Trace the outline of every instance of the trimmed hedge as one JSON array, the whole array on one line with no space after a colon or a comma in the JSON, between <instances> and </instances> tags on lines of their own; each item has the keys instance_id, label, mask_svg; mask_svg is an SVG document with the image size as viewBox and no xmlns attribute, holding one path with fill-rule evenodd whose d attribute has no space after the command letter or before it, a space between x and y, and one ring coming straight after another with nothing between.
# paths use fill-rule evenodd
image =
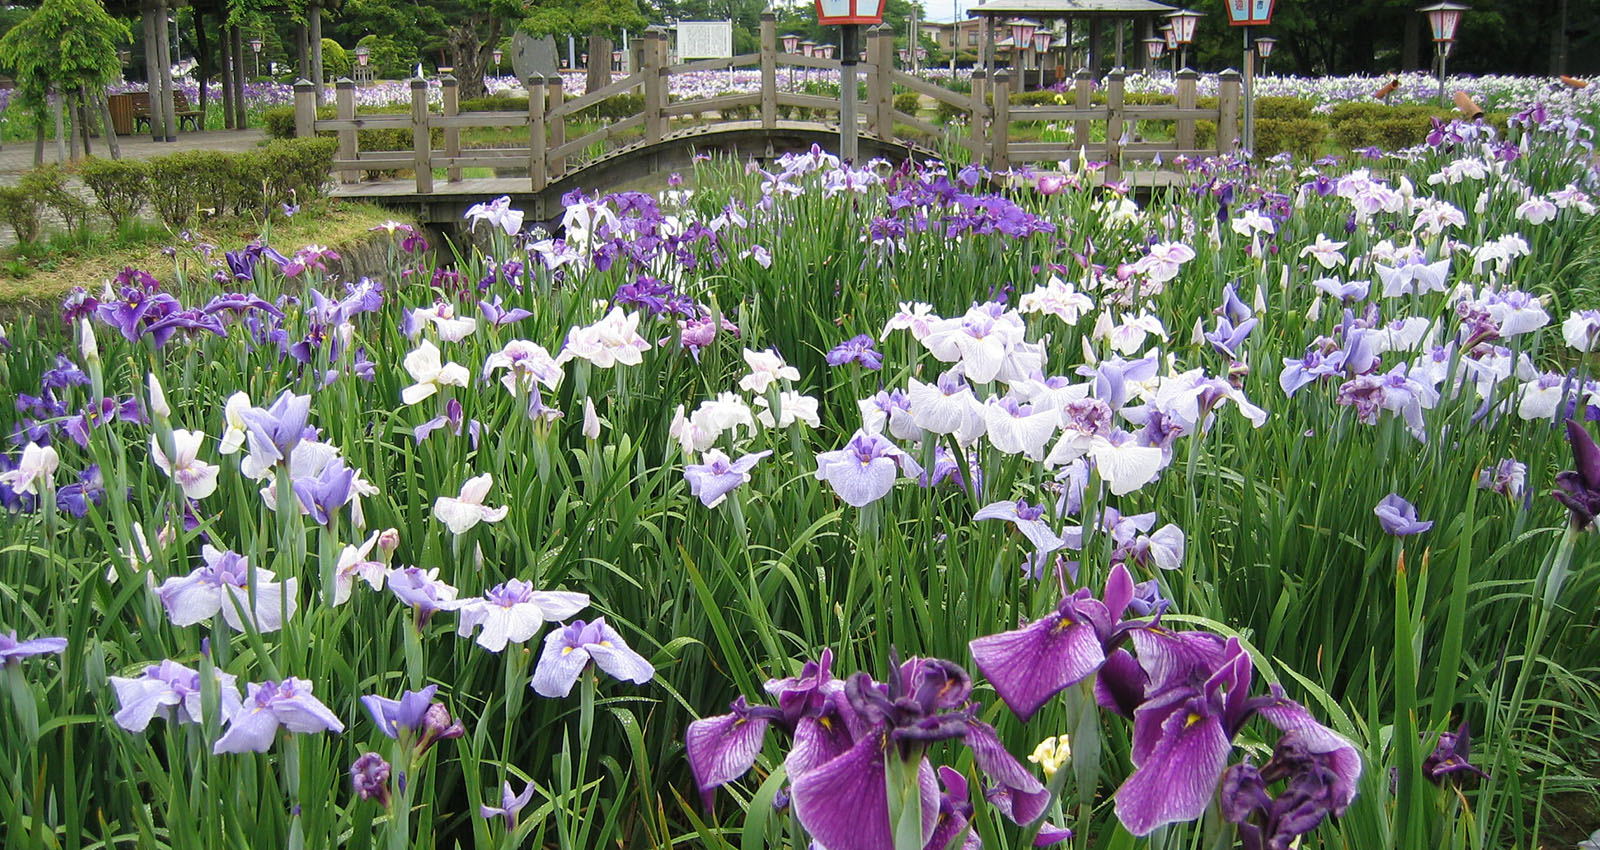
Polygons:
<instances>
[{"instance_id":1,"label":"trimmed hedge","mask_svg":"<svg viewBox=\"0 0 1600 850\"><path fill-rule=\"evenodd\" d=\"M902 92L894 96L893 106L896 111L912 115L917 115L920 109L920 95L915 92Z\"/></svg>"},{"instance_id":2,"label":"trimmed hedge","mask_svg":"<svg viewBox=\"0 0 1600 850\"><path fill-rule=\"evenodd\" d=\"M79 174L96 198L91 206L66 185L67 171L52 163L25 173L17 186L0 188L0 221L12 227L21 243L35 241L41 233L40 213L46 208L54 209L72 232L83 227L96 207L115 226L149 206L165 225L175 229L185 227L203 213L211 216L267 214L275 204L319 198L330 177L337 142L321 139L273 140L257 150L240 152L187 151L142 161L118 161L90 158L79 166Z\"/></svg>"},{"instance_id":3,"label":"trimmed hedge","mask_svg":"<svg viewBox=\"0 0 1600 850\"><path fill-rule=\"evenodd\" d=\"M361 151L385 151L408 150L413 149L413 138L410 130L405 128L380 128L357 131L358 146ZM269 137L275 139L293 139L295 135L295 116L293 107L274 107L263 111L263 123ZM410 115L410 107L405 105L391 105L360 110L359 115ZM317 119L330 120L336 118L336 107L329 105L317 109ZM443 144L443 128L432 128L430 135L432 144L436 146ZM336 132L324 130L317 135L323 138L336 138ZM525 98L522 109L526 109Z\"/></svg>"},{"instance_id":4,"label":"trimmed hedge","mask_svg":"<svg viewBox=\"0 0 1600 850\"><path fill-rule=\"evenodd\" d=\"M1258 115L1255 124L1255 153L1259 156L1271 156L1285 152L1301 158L1312 159L1319 155L1328 136L1329 128L1326 122L1309 118L1267 118Z\"/></svg>"}]
</instances>

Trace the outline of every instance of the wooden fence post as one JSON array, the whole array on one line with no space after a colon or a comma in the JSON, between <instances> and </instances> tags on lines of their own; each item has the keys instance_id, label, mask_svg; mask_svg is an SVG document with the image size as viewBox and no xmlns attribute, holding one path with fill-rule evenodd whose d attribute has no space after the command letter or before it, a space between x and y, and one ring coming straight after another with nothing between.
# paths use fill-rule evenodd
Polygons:
<instances>
[{"instance_id":1,"label":"wooden fence post","mask_svg":"<svg viewBox=\"0 0 1600 850\"><path fill-rule=\"evenodd\" d=\"M875 27L879 34L877 52L870 54L877 67L875 75L878 82L875 104L877 113L878 137L884 141L892 141L894 137L893 112L894 108L894 90L893 79L895 54L894 41L894 31L891 25L881 23Z\"/></svg>"},{"instance_id":2,"label":"wooden fence post","mask_svg":"<svg viewBox=\"0 0 1600 850\"><path fill-rule=\"evenodd\" d=\"M881 138L883 134L880 128L881 115L878 109L879 96L882 79L876 69L879 59L881 34L877 25L866 26L864 44L867 61L873 65L875 69L867 75L867 93L865 114L866 124L866 133L868 137Z\"/></svg>"},{"instance_id":3,"label":"wooden fence post","mask_svg":"<svg viewBox=\"0 0 1600 850\"><path fill-rule=\"evenodd\" d=\"M1106 139L1107 179L1115 181L1121 179L1122 173L1121 161L1123 144L1124 124L1123 116L1125 71L1119 67L1113 69L1108 76Z\"/></svg>"},{"instance_id":4,"label":"wooden fence post","mask_svg":"<svg viewBox=\"0 0 1600 850\"><path fill-rule=\"evenodd\" d=\"M413 78L410 83L412 113L411 120L413 135L415 179L417 194L430 194L433 190L433 176L431 162L431 144L427 90L427 82L420 78Z\"/></svg>"},{"instance_id":5,"label":"wooden fence post","mask_svg":"<svg viewBox=\"0 0 1600 850\"><path fill-rule=\"evenodd\" d=\"M642 39L640 72L643 76L643 92L645 124L645 139L647 143L656 143L662 139L664 118L662 110L667 100L666 92L667 80L665 64L666 52L666 32L657 25L646 29Z\"/></svg>"},{"instance_id":6,"label":"wooden fence post","mask_svg":"<svg viewBox=\"0 0 1600 850\"><path fill-rule=\"evenodd\" d=\"M1011 91L1011 75L1009 69L1001 69L995 73L993 92L994 108L992 126L992 147L990 153L992 171L1004 171L1010 168L1008 151L1009 139L1009 99Z\"/></svg>"},{"instance_id":7,"label":"wooden fence post","mask_svg":"<svg viewBox=\"0 0 1600 850\"><path fill-rule=\"evenodd\" d=\"M548 171L546 137L545 112L546 87L544 77L534 76L525 81L529 96L529 171L533 191L542 191L548 184Z\"/></svg>"},{"instance_id":8,"label":"wooden fence post","mask_svg":"<svg viewBox=\"0 0 1600 850\"><path fill-rule=\"evenodd\" d=\"M459 82L453 75L446 75L442 80L443 112L444 116L454 116L459 114ZM461 153L460 136L460 128L453 126L447 126L444 131L445 157L459 157ZM462 168L458 165L453 165L447 168L447 182L459 182L462 178Z\"/></svg>"},{"instance_id":9,"label":"wooden fence post","mask_svg":"<svg viewBox=\"0 0 1600 850\"><path fill-rule=\"evenodd\" d=\"M546 87L548 102L546 114L550 116L548 124L548 144L551 151L565 145L565 111L564 80L558 73L546 78ZM558 179L564 175L566 166L565 157L556 157L552 155L548 157L549 180Z\"/></svg>"},{"instance_id":10,"label":"wooden fence post","mask_svg":"<svg viewBox=\"0 0 1600 850\"><path fill-rule=\"evenodd\" d=\"M1219 74L1219 117L1217 125L1217 151L1219 155L1232 154L1239 137L1239 119L1241 88L1241 76L1237 70L1229 69Z\"/></svg>"},{"instance_id":11,"label":"wooden fence post","mask_svg":"<svg viewBox=\"0 0 1600 850\"><path fill-rule=\"evenodd\" d=\"M316 117L315 91L312 83L303 78L294 83L295 134L297 138L308 138L314 135L314 124ZM155 103L156 97L152 94L151 123L153 127L157 116Z\"/></svg>"},{"instance_id":12,"label":"wooden fence post","mask_svg":"<svg viewBox=\"0 0 1600 850\"><path fill-rule=\"evenodd\" d=\"M1092 73L1086 68L1080 68L1074 75L1075 97L1074 105L1078 109L1089 109L1092 105ZM1091 142L1091 122L1086 120L1077 120L1073 124L1074 144L1084 150Z\"/></svg>"},{"instance_id":13,"label":"wooden fence post","mask_svg":"<svg viewBox=\"0 0 1600 850\"><path fill-rule=\"evenodd\" d=\"M1177 99L1179 108L1191 110L1196 108L1198 73L1192 69L1186 68L1178 72ZM1176 137L1176 147L1181 150L1191 150L1195 149L1196 124L1193 118L1181 119L1177 124Z\"/></svg>"},{"instance_id":14,"label":"wooden fence post","mask_svg":"<svg viewBox=\"0 0 1600 850\"><path fill-rule=\"evenodd\" d=\"M335 83L336 93L336 115L339 120L353 120L355 116L354 82L347 78L341 78ZM338 158L345 160L355 160L358 154L358 139L357 132L354 128L338 130ZM340 182L347 184L360 182L361 171L353 168L340 170Z\"/></svg>"},{"instance_id":15,"label":"wooden fence post","mask_svg":"<svg viewBox=\"0 0 1600 850\"><path fill-rule=\"evenodd\" d=\"M769 7L761 13L760 24L761 86L761 101L760 105L762 128L768 130L775 128L777 117L777 104L776 61L777 49L775 11Z\"/></svg>"},{"instance_id":16,"label":"wooden fence post","mask_svg":"<svg viewBox=\"0 0 1600 850\"><path fill-rule=\"evenodd\" d=\"M970 145L973 165L986 165L988 157L988 140L987 80L985 71L982 67L974 69L972 74L969 107Z\"/></svg>"}]
</instances>

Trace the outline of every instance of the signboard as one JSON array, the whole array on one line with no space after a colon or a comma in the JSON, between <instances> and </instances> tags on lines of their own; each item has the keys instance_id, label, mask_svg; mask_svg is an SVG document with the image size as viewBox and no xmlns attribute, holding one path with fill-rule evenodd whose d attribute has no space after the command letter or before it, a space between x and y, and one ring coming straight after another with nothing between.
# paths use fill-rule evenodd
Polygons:
<instances>
[{"instance_id":1,"label":"signboard","mask_svg":"<svg viewBox=\"0 0 1600 850\"><path fill-rule=\"evenodd\" d=\"M678 57L680 61L708 58L729 58L734 57L732 20L719 21L681 21L676 24Z\"/></svg>"},{"instance_id":2,"label":"signboard","mask_svg":"<svg viewBox=\"0 0 1600 850\"><path fill-rule=\"evenodd\" d=\"M1258 26L1270 24L1276 0L1228 0L1228 12L1231 26Z\"/></svg>"}]
</instances>

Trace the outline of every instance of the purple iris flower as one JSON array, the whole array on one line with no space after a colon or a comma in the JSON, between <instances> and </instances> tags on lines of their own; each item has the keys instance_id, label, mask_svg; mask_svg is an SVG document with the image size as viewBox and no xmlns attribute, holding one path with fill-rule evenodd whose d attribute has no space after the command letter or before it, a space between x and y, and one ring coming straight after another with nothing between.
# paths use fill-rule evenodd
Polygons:
<instances>
[{"instance_id":1,"label":"purple iris flower","mask_svg":"<svg viewBox=\"0 0 1600 850\"><path fill-rule=\"evenodd\" d=\"M1216 321L1216 327L1204 335L1206 340L1222 355L1231 359L1237 359L1239 350L1259 321L1253 317L1247 319L1236 325L1227 316L1219 316Z\"/></svg>"},{"instance_id":2,"label":"purple iris flower","mask_svg":"<svg viewBox=\"0 0 1600 850\"><path fill-rule=\"evenodd\" d=\"M502 296L496 295L492 301L479 301L479 307L486 323L498 327L511 324L533 316L530 311L520 308L502 309Z\"/></svg>"},{"instance_id":3,"label":"purple iris flower","mask_svg":"<svg viewBox=\"0 0 1600 850\"><path fill-rule=\"evenodd\" d=\"M293 489L301 504L319 526L331 526L337 515L337 511L350 501L355 471L345 465L343 459L335 458L324 466L318 475L302 477L293 481Z\"/></svg>"},{"instance_id":4,"label":"purple iris flower","mask_svg":"<svg viewBox=\"0 0 1600 850\"><path fill-rule=\"evenodd\" d=\"M1246 850L1294 847L1299 837L1315 829L1330 815L1343 812L1344 779L1339 769L1339 755L1317 750L1314 738L1301 730L1291 730L1281 737L1270 760L1259 769L1247 762L1234 765L1224 772L1220 785L1220 808L1224 819L1237 825L1241 842ZM1267 793L1268 786L1281 781L1285 784L1276 799Z\"/></svg>"},{"instance_id":5,"label":"purple iris flower","mask_svg":"<svg viewBox=\"0 0 1600 850\"><path fill-rule=\"evenodd\" d=\"M1585 426L1573 419L1567 419L1565 425L1574 458L1574 469L1560 472L1556 477L1557 489L1551 494L1569 509L1569 523L1580 530L1588 527L1600 511L1600 449Z\"/></svg>"},{"instance_id":6,"label":"purple iris flower","mask_svg":"<svg viewBox=\"0 0 1600 850\"><path fill-rule=\"evenodd\" d=\"M1455 731L1442 733L1434 749L1424 761L1422 766L1424 774L1436 784L1444 784L1447 780L1472 775L1487 778L1488 774L1468 761L1470 754L1470 729L1464 720Z\"/></svg>"},{"instance_id":7,"label":"purple iris flower","mask_svg":"<svg viewBox=\"0 0 1600 850\"><path fill-rule=\"evenodd\" d=\"M311 682L291 677L278 682L248 683L246 698L230 719L228 730L217 740L213 748L213 754L255 752L266 752L270 747L280 726L292 732L305 733L328 731L336 733L343 731L344 725L325 705L313 696Z\"/></svg>"},{"instance_id":8,"label":"purple iris flower","mask_svg":"<svg viewBox=\"0 0 1600 850\"><path fill-rule=\"evenodd\" d=\"M702 464L689 464L685 466L684 475L692 495L698 497L707 508L716 507L735 489L750 480L749 472L759 460L771 454L771 450L752 453L731 461L727 455L716 449L710 449L704 455Z\"/></svg>"},{"instance_id":9,"label":"purple iris flower","mask_svg":"<svg viewBox=\"0 0 1600 850\"><path fill-rule=\"evenodd\" d=\"M368 695L361 697L362 704L366 707L383 734L389 738L398 740L403 735L412 736L422 728L424 718L437 690L438 685L429 685L421 690L404 692L398 701L377 695Z\"/></svg>"},{"instance_id":10,"label":"purple iris flower","mask_svg":"<svg viewBox=\"0 0 1600 850\"><path fill-rule=\"evenodd\" d=\"M818 454L815 475L818 480L827 481L842 500L853 507L862 507L886 496L901 471L909 477L919 477L922 472L920 466L907 454L882 435L857 431L844 449Z\"/></svg>"},{"instance_id":11,"label":"purple iris flower","mask_svg":"<svg viewBox=\"0 0 1600 850\"><path fill-rule=\"evenodd\" d=\"M1065 540L1053 531L1043 519L1044 505L1033 506L1021 499L1015 502L1001 501L986 505L974 514L974 520L998 519L1011 522L1022 535L1027 538L1041 555L1057 550L1066 545Z\"/></svg>"},{"instance_id":12,"label":"purple iris flower","mask_svg":"<svg viewBox=\"0 0 1600 850\"><path fill-rule=\"evenodd\" d=\"M150 336L157 347L163 346L175 333L181 331L192 337L203 331L210 332L221 337L227 337L227 329L218 317L199 308L191 308L173 311L157 321L150 322L145 328L145 332Z\"/></svg>"},{"instance_id":13,"label":"purple iris flower","mask_svg":"<svg viewBox=\"0 0 1600 850\"><path fill-rule=\"evenodd\" d=\"M1253 716L1260 715L1286 733L1283 740L1309 757L1314 756L1328 774L1327 812L1341 815L1354 796L1363 764L1354 744L1316 721L1302 706L1287 698L1275 683L1267 696L1248 697L1253 671L1250 658L1235 637L1228 641L1217 665L1191 662L1187 673L1158 682L1134 714L1132 760L1136 768L1116 793L1115 813L1133 835L1143 837L1163 825L1199 818L1216 795L1237 732ZM1176 652L1164 660L1169 664L1184 658ZM1139 648L1143 657L1149 642Z\"/></svg>"},{"instance_id":14,"label":"purple iris flower","mask_svg":"<svg viewBox=\"0 0 1600 850\"><path fill-rule=\"evenodd\" d=\"M103 322L115 328L130 342L137 342L145 335L150 325L181 309L181 305L175 297L165 292L148 292L141 287L123 286L117 299L99 304L95 313ZM163 336L157 343L158 347L166 340Z\"/></svg>"},{"instance_id":15,"label":"purple iris flower","mask_svg":"<svg viewBox=\"0 0 1600 850\"><path fill-rule=\"evenodd\" d=\"M266 300L252 293L229 292L213 297L201 310L207 314L229 313L230 318L236 318L253 311L260 311L281 319L283 312Z\"/></svg>"},{"instance_id":16,"label":"purple iris flower","mask_svg":"<svg viewBox=\"0 0 1600 850\"><path fill-rule=\"evenodd\" d=\"M601 669L616 678L642 685L654 677L654 668L648 661L628 647L619 633L609 626L602 616L591 623L577 620L550 633L532 678L531 687L540 695L550 698L565 698L591 660Z\"/></svg>"},{"instance_id":17,"label":"purple iris flower","mask_svg":"<svg viewBox=\"0 0 1600 850\"><path fill-rule=\"evenodd\" d=\"M86 517L90 505L99 506L103 503L106 493L99 465L91 465L81 472L78 481L59 488L56 492L57 508L78 518Z\"/></svg>"},{"instance_id":18,"label":"purple iris flower","mask_svg":"<svg viewBox=\"0 0 1600 850\"><path fill-rule=\"evenodd\" d=\"M390 796L388 781L392 770L391 766L382 756L375 752L367 752L357 758L350 768L350 773L353 789L359 798L365 800L377 800L380 805L386 808L389 804Z\"/></svg>"},{"instance_id":19,"label":"purple iris flower","mask_svg":"<svg viewBox=\"0 0 1600 850\"><path fill-rule=\"evenodd\" d=\"M1418 522L1416 508L1398 494L1392 493L1382 499L1374 510L1383 528L1387 533L1398 536L1407 536L1428 531L1434 526L1432 521Z\"/></svg>"},{"instance_id":20,"label":"purple iris flower","mask_svg":"<svg viewBox=\"0 0 1600 850\"><path fill-rule=\"evenodd\" d=\"M158 665L147 666L141 676L134 678L114 676L109 677L120 706L112 720L129 732L142 732L159 712L170 722L189 723L202 723L202 689L198 672L174 661L165 660ZM213 669L219 690L219 706L223 715L231 717L241 704L235 676Z\"/></svg>"},{"instance_id":21,"label":"purple iris flower","mask_svg":"<svg viewBox=\"0 0 1600 850\"><path fill-rule=\"evenodd\" d=\"M968 645L975 662L1001 698L1021 719L1027 720L1059 692L1095 674L1106 661L1106 655L1134 631L1148 627L1150 623L1122 621L1134 594L1132 578L1126 567L1120 563L1111 569L1103 596L1097 600L1086 587L1063 599L1056 611L1020 629L973 639Z\"/></svg>"},{"instance_id":22,"label":"purple iris flower","mask_svg":"<svg viewBox=\"0 0 1600 850\"><path fill-rule=\"evenodd\" d=\"M18 642L15 630L8 634L0 632L0 668L9 667L20 663L21 659L32 656L51 654L59 654L65 651L68 645L67 639L59 637L42 637Z\"/></svg>"},{"instance_id":23,"label":"purple iris flower","mask_svg":"<svg viewBox=\"0 0 1600 850\"><path fill-rule=\"evenodd\" d=\"M514 793L510 781L502 782L500 806L495 807L484 804L480 805L480 816L486 819L497 817L504 818L508 831L516 830L519 813L531 800L535 786L532 782L528 783L521 794Z\"/></svg>"},{"instance_id":24,"label":"purple iris flower","mask_svg":"<svg viewBox=\"0 0 1600 850\"><path fill-rule=\"evenodd\" d=\"M311 399L309 395L301 396L285 390L268 408L250 407L239 414L246 424L246 435L252 454L259 455L265 466L286 461L302 438L306 431Z\"/></svg>"},{"instance_id":25,"label":"purple iris flower","mask_svg":"<svg viewBox=\"0 0 1600 850\"><path fill-rule=\"evenodd\" d=\"M882 355L876 350L871 336L862 334L840 343L827 353L826 362L831 366L837 367L853 362L869 370L876 371L881 369L883 364Z\"/></svg>"},{"instance_id":26,"label":"purple iris flower","mask_svg":"<svg viewBox=\"0 0 1600 850\"><path fill-rule=\"evenodd\" d=\"M441 610L455 610L458 606L456 599L458 592L456 588L437 579L438 568L425 571L415 566L392 570L387 577L387 584L392 593L403 602L414 609L418 626L425 626L434 613Z\"/></svg>"},{"instance_id":27,"label":"purple iris flower","mask_svg":"<svg viewBox=\"0 0 1600 850\"><path fill-rule=\"evenodd\" d=\"M929 743L958 739L971 750L977 768L996 783L1012 804L1002 810L1018 823L1029 823L1042 814L1050 796L1044 785L1007 752L992 727L976 718L977 706L970 701L971 679L959 665L939 659L913 658L896 665L887 683L878 683L861 671L842 682L830 676L831 653L825 651L820 661L806 664L799 677L768 681L765 688L777 704L751 706L741 697L733 703L731 714L694 721L686 733L686 750L695 779L709 808L714 789L739 777L752 768L767 730L775 725L791 735L794 743L784 764L791 781L790 798L797 819L818 844L834 850L879 850L893 845L886 772L914 769L919 789L923 847L940 848L935 838L942 833L946 843L957 835L971 809L965 783L946 782L946 800L940 800L937 775L924 754ZM964 820L954 829L940 830L942 813Z\"/></svg>"},{"instance_id":28,"label":"purple iris flower","mask_svg":"<svg viewBox=\"0 0 1600 850\"><path fill-rule=\"evenodd\" d=\"M1321 379L1335 376L1342 373L1347 353L1337 350L1327 352L1313 345L1301 359L1283 358L1284 368L1280 373L1279 378L1280 387L1289 398L1304 387Z\"/></svg>"}]
</instances>

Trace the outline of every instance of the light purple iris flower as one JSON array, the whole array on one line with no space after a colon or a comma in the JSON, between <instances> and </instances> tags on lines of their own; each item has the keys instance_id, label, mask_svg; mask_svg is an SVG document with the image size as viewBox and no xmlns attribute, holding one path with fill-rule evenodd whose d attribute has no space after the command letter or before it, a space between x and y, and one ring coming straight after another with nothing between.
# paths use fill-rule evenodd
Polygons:
<instances>
[{"instance_id":1,"label":"light purple iris flower","mask_svg":"<svg viewBox=\"0 0 1600 850\"><path fill-rule=\"evenodd\" d=\"M513 579L492 588L483 596L457 602L455 606L459 616L458 634L463 637L470 636L475 628L482 628L477 638L479 645L493 652L502 652L508 642L522 643L530 639L548 622L555 622L572 616L590 604L590 598L587 594L565 591L537 591L530 582Z\"/></svg>"},{"instance_id":2,"label":"light purple iris flower","mask_svg":"<svg viewBox=\"0 0 1600 850\"><path fill-rule=\"evenodd\" d=\"M713 508L722 503L730 492L750 480L749 472L760 459L772 454L771 449L749 454L732 461L720 450L712 448L703 455L701 464L686 464L684 476L692 495L698 497L707 508Z\"/></svg>"},{"instance_id":3,"label":"light purple iris flower","mask_svg":"<svg viewBox=\"0 0 1600 850\"><path fill-rule=\"evenodd\" d=\"M1392 493L1382 499L1374 509L1374 513L1387 533L1398 536L1406 536L1426 532L1434 526L1432 521L1418 521L1416 507L1397 494Z\"/></svg>"},{"instance_id":4,"label":"light purple iris flower","mask_svg":"<svg viewBox=\"0 0 1600 850\"><path fill-rule=\"evenodd\" d=\"M1066 545L1066 541L1052 530L1043 519L1044 505L1033 506L1021 499L1014 502L1002 501L989 504L974 513L974 520L998 519L1011 522L1022 535L1032 543L1040 555L1054 551Z\"/></svg>"},{"instance_id":5,"label":"light purple iris flower","mask_svg":"<svg viewBox=\"0 0 1600 850\"><path fill-rule=\"evenodd\" d=\"M532 678L531 687L540 695L550 698L565 698L591 661L601 669L616 678L638 684L648 682L654 675L654 668L648 661L628 647L619 633L609 626L602 616L589 624L580 619L550 633Z\"/></svg>"},{"instance_id":6,"label":"light purple iris flower","mask_svg":"<svg viewBox=\"0 0 1600 850\"><path fill-rule=\"evenodd\" d=\"M250 407L240 412L240 417L245 423L247 439L251 452L264 467L287 460L306 433L311 399L309 395L300 396L286 390L267 408Z\"/></svg>"},{"instance_id":7,"label":"light purple iris flower","mask_svg":"<svg viewBox=\"0 0 1600 850\"><path fill-rule=\"evenodd\" d=\"M184 576L170 577L155 590L174 625L181 627L197 624L221 613L225 622L236 631L245 631L245 622L241 611L248 615L255 629L262 634L277 631L296 610L298 579L290 578L281 583L274 581L275 575L272 571L252 567L245 556L206 545L201 552L205 565ZM251 608L249 594L252 569L255 583L255 606Z\"/></svg>"},{"instance_id":8,"label":"light purple iris flower","mask_svg":"<svg viewBox=\"0 0 1600 850\"><path fill-rule=\"evenodd\" d=\"M356 472L347 466L342 459L336 458L324 466L316 475L308 475L294 480L291 485L301 504L318 526L331 526L339 510L350 501Z\"/></svg>"},{"instance_id":9,"label":"light purple iris flower","mask_svg":"<svg viewBox=\"0 0 1600 850\"><path fill-rule=\"evenodd\" d=\"M1279 383L1286 396L1291 397L1302 388L1321 379L1338 375L1342 372L1346 357L1345 352L1337 350L1327 352L1312 346L1301 359L1283 358L1284 367L1279 376Z\"/></svg>"},{"instance_id":10,"label":"light purple iris flower","mask_svg":"<svg viewBox=\"0 0 1600 850\"><path fill-rule=\"evenodd\" d=\"M389 588L393 594L403 602L414 609L418 626L426 625L433 614L440 610L455 610L458 606L456 599L459 591L454 587L437 579L438 569L426 570L414 566L391 570L387 578Z\"/></svg>"},{"instance_id":11,"label":"light purple iris flower","mask_svg":"<svg viewBox=\"0 0 1600 850\"><path fill-rule=\"evenodd\" d=\"M480 805L480 816L486 819L497 817L504 818L508 831L516 830L519 813L531 800L535 787L531 781L520 794L514 793L510 781L502 782L500 806L496 807L485 804Z\"/></svg>"},{"instance_id":12,"label":"light purple iris flower","mask_svg":"<svg viewBox=\"0 0 1600 850\"><path fill-rule=\"evenodd\" d=\"M202 691L199 672L174 661L164 660L160 664L146 667L142 675L135 677L108 676L120 706L112 720L129 732L142 732L157 713L162 713L169 722L188 723L202 723ZM235 676L213 669L219 691L219 706L223 715L231 717L241 704Z\"/></svg>"},{"instance_id":13,"label":"light purple iris flower","mask_svg":"<svg viewBox=\"0 0 1600 850\"><path fill-rule=\"evenodd\" d=\"M831 366L839 367L849 363L856 363L868 370L876 371L881 369L883 364L882 355L874 348L874 341L871 336L862 334L840 343L827 353L826 362Z\"/></svg>"},{"instance_id":14,"label":"light purple iris flower","mask_svg":"<svg viewBox=\"0 0 1600 850\"><path fill-rule=\"evenodd\" d=\"M391 765L376 752L367 752L357 758L350 769L353 790L362 800L377 800L381 806L387 807L390 799L388 782L392 769Z\"/></svg>"},{"instance_id":15,"label":"light purple iris flower","mask_svg":"<svg viewBox=\"0 0 1600 850\"><path fill-rule=\"evenodd\" d=\"M437 690L438 685L429 685L421 690L404 692L398 701L377 695L368 695L361 697L361 702L367 709L383 734L392 739L398 739L403 735L412 735L423 726L423 720Z\"/></svg>"},{"instance_id":16,"label":"light purple iris flower","mask_svg":"<svg viewBox=\"0 0 1600 850\"><path fill-rule=\"evenodd\" d=\"M899 473L915 478L922 474L921 467L906 453L880 434L871 434L858 430L844 449L818 454L815 477L829 484L842 500L853 507L862 507L884 497L892 488Z\"/></svg>"},{"instance_id":17,"label":"light purple iris flower","mask_svg":"<svg viewBox=\"0 0 1600 850\"><path fill-rule=\"evenodd\" d=\"M0 632L0 669L19 663L22 658L48 654L60 654L66 650L69 642L63 637L44 637L21 641L17 641L17 632L13 631L8 634Z\"/></svg>"},{"instance_id":18,"label":"light purple iris flower","mask_svg":"<svg viewBox=\"0 0 1600 850\"><path fill-rule=\"evenodd\" d=\"M213 748L213 754L256 752L265 752L270 748L280 726L296 733L342 732L345 726L325 705L313 696L311 682L291 677L278 682L249 683L247 697L231 717L227 731L218 739Z\"/></svg>"}]
</instances>

